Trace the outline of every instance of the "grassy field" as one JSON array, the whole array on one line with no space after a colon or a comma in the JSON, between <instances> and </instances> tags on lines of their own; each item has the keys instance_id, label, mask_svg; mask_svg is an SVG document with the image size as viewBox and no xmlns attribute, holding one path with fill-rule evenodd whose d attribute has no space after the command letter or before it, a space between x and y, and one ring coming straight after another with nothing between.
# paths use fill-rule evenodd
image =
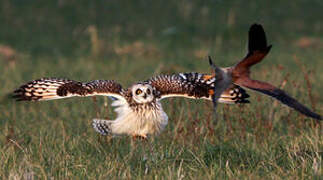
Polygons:
<instances>
[{"instance_id":1,"label":"grassy field","mask_svg":"<svg viewBox=\"0 0 323 180\"><path fill-rule=\"evenodd\" d=\"M269 43L274 45L272 51L262 63L253 68L253 77L267 81L281 87L291 95L317 112L323 115L323 98L321 94L323 87L323 16L321 12L323 5L321 1L311 1L295 0L292 5L285 1L205 1L140 1L87 1L69 2L62 0L55 1L23 2L4 0L0 2L0 73L0 179L200 179L322 179L323 137L322 123L317 122L298 113L265 96L249 91L251 103L246 105L219 105L216 117L213 115L211 102L182 99L170 99L163 101L164 108L170 118L168 126L160 136L150 139L150 143L131 142L130 137L108 138L96 134L91 126L92 118L98 117L112 119L116 116L110 106L103 106L111 101L100 96L95 101L91 98L75 98L44 102L16 102L10 98L10 93L22 83L42 77L64 77L81 81L88 81L96 79L114 79L126 87L134 82L147 79L155 74L198 71L196 72L211 72L206 58L210 54L219 66L230 66L245 56L248 27L255 22L263 24ZM6 55L3 49L10 49L14 53Z\"/></svg>"}]
</instances>

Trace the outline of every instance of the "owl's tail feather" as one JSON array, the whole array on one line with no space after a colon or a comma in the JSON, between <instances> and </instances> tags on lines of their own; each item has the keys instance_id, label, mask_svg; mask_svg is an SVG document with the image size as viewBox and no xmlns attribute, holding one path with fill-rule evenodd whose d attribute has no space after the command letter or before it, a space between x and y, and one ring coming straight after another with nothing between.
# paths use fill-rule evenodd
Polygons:
<instances>
[{"instance_id":1,"label":"owl's tail feather","mask_svg":"<svg viewBox=\"0 0 323 180\"><path fill-rule=\"evenodd\" d=\"M255 24L251 26L249 32L248 53L246 57L234 66L230 68L232 75L232 79L233 83L259 92L270 96L278 100L282 103L296 110L305 115L318 120L322 120L322 116L312 111L308 108L297 101L297 100L290 96L282 90L266 82L250 79L250 68L264 59L264 58L269 52L272 46L271 45L267 46L267 42L266 37L264 30L261 25Z\"/></svg>"},{"instance_id":2,"label":"owl's tail feather","mask_svg":"<svg viewBox=\"0 0 323 180\"><path fill-rule=\"evenodd\" d=\"M95 130L96 131L102 135L110 135L112 133L111 126L112 122L107 120L95 119L93 119L92 125Z\"/></svg>"}]
</instances>

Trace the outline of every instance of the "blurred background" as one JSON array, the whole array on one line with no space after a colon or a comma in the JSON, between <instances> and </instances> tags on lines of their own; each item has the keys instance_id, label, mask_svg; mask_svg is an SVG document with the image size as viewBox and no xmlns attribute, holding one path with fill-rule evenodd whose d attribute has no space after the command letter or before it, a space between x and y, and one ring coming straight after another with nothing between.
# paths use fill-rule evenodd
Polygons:
<instances>
[{"instance_id":1,"label":"blurred background","mask_svg":"<svg viewBox=\"0 0 323 180\"><path fill-rule=\"evenodd\" d=\"M103 60L107 60L112 56L118 56L127 55L131 56L153 54L157 56L169 56L185 49L194 50L194 59L200 59L209 54L215 56L217 51L229 53L236 52L243 53L247 38L246 34L250 25L255 22L263 24L269 37L269 42L274 44L274 52L283 47L287 51L297 48L311 49L316 48L322 48L322 39L323 27L322 16L323 2L319 0L296 0L292 3L278 0L266 1L261 2L253 0L247 2L240 0L231 1L219 0L198 1L182 0L166 0L147 1L143 0L135 1L113 0L109 1L65 0L48 1L40 0L1 0L0 5L0 42L2 48L7 47L19 54L27 54L33 57L48 57L54 60L63 57L74 57L94 55Z\"/></svg>"},{"instance_id":2,"label":"blurred background","mask_svg":"<svg viewBox=\"0 0 323 180\"><path fill-rule=\"evenodd\" d=\"M135 81L146 79L155 74L164 73L174 73L182 71L189 71L210 72L206 59L209 54L219 66L229 66L235 63L245 55L248 29L252 23L259 23L263 25L267 34L268 43L273 45L273 49L265 61L254 71L272 71L274 67L281 73L283 77L271 77L276 84L281 82L287 73L291 73L294 79L303 80L304 74L297 72L309 73L312 81L323 82L322 66L323 34L323 2L319 0L296 0L292 3L285 1L276 0L259 2L255 0L246 2L238 0L232 1L217 0L201 1L180 0L132 1L103 1L90 1L84 0L76 1L56 0L58 1L30 0L21 1L15 0L0 0L0 63L4 78L9 76L18 82L48 76L66 77L78 80L105 79L114 79L128 85ZM322 83L318 83L312 88L322 88ZM265 74L268 81L270 74ZM287 65L288 69L282 71ZM13 87L10 83L7 87ZM15 73L11 74L14 69Z\"/></svg>"}]
</instances>

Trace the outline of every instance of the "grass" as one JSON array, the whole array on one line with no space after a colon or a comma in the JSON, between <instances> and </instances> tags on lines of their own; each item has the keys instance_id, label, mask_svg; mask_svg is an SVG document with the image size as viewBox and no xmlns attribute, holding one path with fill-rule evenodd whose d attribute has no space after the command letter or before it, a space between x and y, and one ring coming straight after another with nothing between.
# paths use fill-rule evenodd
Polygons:
<instances>
[{"instance_id":1,"label":"grass","mask_svg":"<svg viewBox=\"0 0 323 180\"><path fill-rule=\"evenodd\" d=\"M322 4L318 1L308 3L300 0L291 5L278 1L261 4L257 1L244 2L236 1L211 1L206 3L182 1L157 2L152 6L143 2L124 4L112 1L106 4L81 2L77 6L61 0L62 4L27 4L20 6L14 2L3 1L0 7L6 7L0 16L7 26L0 29L0 44L8 45L16 51L15 58L9 60L4 56L0 56L0 163L0 178L5 179L149 179L321 179L323 153L322 124L303 116L265 96L249 91L251 104L245 105L219 105L216 118L212 113L211 102L182 99L168 99L163 102L164 108L170 118L168 126L160 136L152 138L148 144L138 142L132 145L129 137L113 138L103 137L94 132L91 126L91 120L95 117L105 117L112 119L115 115L109 106L102 106L109 100L100 96L95 102L92 98L75 98L45 102L14 102L10 97L10 93L22 83L42 77L67 77L74 80L87 81L95 79L114 79L126 87L134 82L146 79L156 74L197 71L198 72L211 72L205 56L211 55L219 66L230 66L244 56L248 26L255 22L264 24L269 43L274 45L272 51L264 61L253 69L253 77L270 82L281 87L298 100L322 114L323 98L320 94L322 88L323 74L321 69L323 65L322 24L319 14ZM41 17L48 13L47 21ZM147 21L139 21L147 16ZM310 11L313 17L307 16ZM287 6L289 11L283 11ZM40 27L46 27L43 32Z\"/></svg>"}]
</instances>

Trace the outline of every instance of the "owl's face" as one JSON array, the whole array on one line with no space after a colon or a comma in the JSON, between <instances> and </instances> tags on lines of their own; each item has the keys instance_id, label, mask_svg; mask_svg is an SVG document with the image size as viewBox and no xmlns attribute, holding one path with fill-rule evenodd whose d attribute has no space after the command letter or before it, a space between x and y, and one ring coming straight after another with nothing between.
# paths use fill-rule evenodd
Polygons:
<instances>
[{"instance_id":1,"label":"owl's face","mask_svg":"<svg viewBox=\"0 0 323 180\"><path fill-rule=\"evenodd\" d=\"M135 84L137 85L133 85L131 89L132 89L132 96L135 102L139 103L140 104L148 103L152 102L154 98L153 89L151 85L147 84Z\"/></svg>"}]
</instances>

